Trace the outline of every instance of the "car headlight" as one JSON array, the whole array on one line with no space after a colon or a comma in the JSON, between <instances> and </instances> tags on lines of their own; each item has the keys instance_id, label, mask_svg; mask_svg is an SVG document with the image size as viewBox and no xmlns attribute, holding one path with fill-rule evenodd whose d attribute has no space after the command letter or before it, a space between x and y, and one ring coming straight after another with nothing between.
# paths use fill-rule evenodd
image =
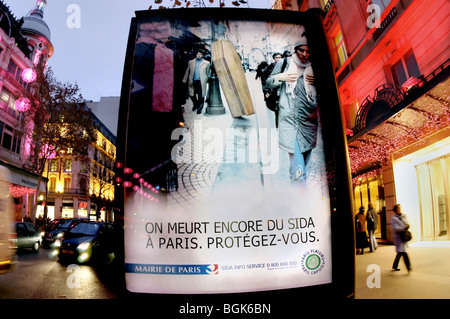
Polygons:
<instances>
[{"instance_id":1,"label":"car headlight","mask_svg":"<svg viewBox=\"0 0 450 319\"><path fill-rule=\"evenodd\" d=\"M56 241L55 239L54 246L57 247L61 247L61 239L57 239Z\"/></svg>"},{"instance_id":2,"label":"car headlight","mask_svg":"<svg viewBox=\"0 0 450 319\"><path fill-rule=\"evenodd\" d=\"M59 238L61 238L63 235L63 233L58 233L56 237Z\"/></svg>"},{"instance_id":3,"label":"car headlight","mask_svg":"<svg viewBox=\"0 0 450 319\"><path fill-rule=\"evenodd\" d=\"M84 251L90 248L91 244L90 242L83 242L85 243L81 243L80 246L79 244L77 249L81 251Z\"/></svg>"}]
</instances>

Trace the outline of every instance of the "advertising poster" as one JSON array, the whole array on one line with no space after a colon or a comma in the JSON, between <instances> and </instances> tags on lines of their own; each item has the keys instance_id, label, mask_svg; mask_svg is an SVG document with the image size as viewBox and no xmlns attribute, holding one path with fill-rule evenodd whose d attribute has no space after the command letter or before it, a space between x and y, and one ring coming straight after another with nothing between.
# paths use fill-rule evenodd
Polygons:
<instances>
[{"instance_id":1,"label":"advertising poster","mask_svg":"<svg viewBox=\"0 0 450 319\"><path fill-rule=\"evenodd\" d=\"M127 104L120 113L124 121L118 138L124 142L117 150L123 153L119 176L122 183L116 190L123 194L124 210L126 284L128 291L142 293L193 294L249 292L313 286L332 283L332 266L331 208L329 177L333 175L327 164L321 117L325 108L339 108L339 104L321 105L319 97L322 93L316 85L322 74L316 72L313 56L316 52L310 41L319 30L310 30L300 17L296 22L267 21L260 12L256 17L248 14L248 20L227 15L223 18L213 18L209 15L170 15L154 13L139 15L132 25L128 55L129 81L126 88ZM268 100L273 92L279 97L275 109ZM329 59L328 53L320 56Z\"/></svg>"}]
</instances>

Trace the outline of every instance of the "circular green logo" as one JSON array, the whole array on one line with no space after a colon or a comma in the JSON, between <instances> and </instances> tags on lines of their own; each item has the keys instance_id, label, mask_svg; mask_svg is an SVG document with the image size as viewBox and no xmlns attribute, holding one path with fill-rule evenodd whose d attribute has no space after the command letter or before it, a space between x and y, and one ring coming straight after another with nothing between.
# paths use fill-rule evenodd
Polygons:
<instances>
[{"instance_id":1,"label":"circular green logo","mask_svg":"<svg viewBox=\"0 0 450 319\"><path fill-rule=\"evenodd\" d=\"M321 259L319 255L315 254L312 254L308 256L305 262L305 264L308 270L313 270L317 269L320 265L321 263Z\"/></svg>"}]
</instances>

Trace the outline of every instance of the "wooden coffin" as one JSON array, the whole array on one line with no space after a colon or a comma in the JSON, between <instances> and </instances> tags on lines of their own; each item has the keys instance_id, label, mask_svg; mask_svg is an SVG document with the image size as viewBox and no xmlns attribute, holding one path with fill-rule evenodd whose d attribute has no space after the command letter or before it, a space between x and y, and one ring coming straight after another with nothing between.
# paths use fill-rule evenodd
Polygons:
<instances>
[{"instance_id":1,"label":"wooden coffin","mask_svg":"<svg viewBox=\"0 0 450 319\"><path fill-rule=\"evenodd\" d=\"M241 59L232 42L228 40L220 40L212 43L212 61L229 108L233 117L237 117L254 114L255 113L250 93L243 68Z\"/></svg>"}]
</instances>

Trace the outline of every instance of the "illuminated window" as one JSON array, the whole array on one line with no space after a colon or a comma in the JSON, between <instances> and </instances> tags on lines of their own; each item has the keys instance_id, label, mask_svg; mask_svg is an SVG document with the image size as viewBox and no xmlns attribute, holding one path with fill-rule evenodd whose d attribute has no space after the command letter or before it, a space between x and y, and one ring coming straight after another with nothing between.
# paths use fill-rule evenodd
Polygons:
<instances>
[{"instance_id":1,"label":"illuminated window","mask_svg":"<svg viewBox=\"0 0 450 319\"><path fill-rule=\"evenodd\" d=\"M58 160L54 159L50 161L50 172L56 172L58 169Z\"/></svg>"},{"instance_id":2,"label":"illuminated window","mask_svg":"<svg viewBox=\"0 0 450 319\"><path fill-rule=\"evenodd\" d=\"M15 106L16 98L10 93L7 90L3 89L1 94L0 97L0 108L7 112L10 115L18 119L22 118L21 117L21 113L17 111L16 107Z\"/></svg>"},{"instance_id":3,"label":"illuminated window","mask_svg":"<svg viewBox=\"0 0 450 319\"><path fill-rule=\"evenodd\" d=\"M71 159L67 159L65 160L64 171L67 172L71 172L72 170L72 161Z\"/></svg>"},{"instance_id":4,"label":"illuminated window","mask_svg":"<svg viewBox=\"0 0 450 319\"><path fill-rule=\"evenodd\" d=\"M342 66L344 64L348 57L347 56L345 45L340 27L338 27L338 29L337 33L334 37L334 41L339 63L338 67Z\"/></svg>"},{"instance_id":5,"label":"illuminated window","mask_svg":"<svg viewBox=\"0 0 450 319\"><path fill-rule=\"evenodd\" d=\"M332 2L332 0L320 0L320 5L322 10L324 10L329 2L333 3Z\"/></svg>"},{"instance_id":6,"label":"illuminated window","mask_svg":"<svg viewBox=\"0 0 450 319\"><path fill-rule=\"evenodd\" d=\"M391 66L391 72L394 83L399 87L407 81L411 77L419 78L421 74L419 69L413 52L411 51L405 55L398 61Z\"/></svg>"}]
</instances>

